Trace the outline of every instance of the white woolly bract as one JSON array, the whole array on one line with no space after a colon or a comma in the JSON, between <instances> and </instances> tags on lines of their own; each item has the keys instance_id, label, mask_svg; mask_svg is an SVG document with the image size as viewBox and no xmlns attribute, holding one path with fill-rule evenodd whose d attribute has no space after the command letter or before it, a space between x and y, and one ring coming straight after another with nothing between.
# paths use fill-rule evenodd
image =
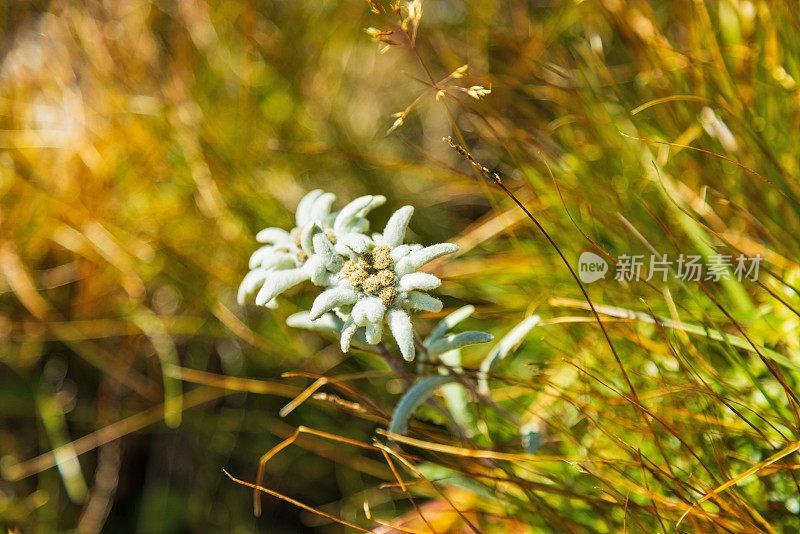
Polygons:
<instances>
[{"instance_id":1,"label":"white woolly bract","mask_svg":"<svg viewBox=\"0 0 800 534\"><path fill-rule=\"evenodd\" d=\"M299 328L337 334L340 332L343 322L333 314L326 313L316 319L312 320L308 311L304 311L289 316L286 320L287 325L295 328Z\"/></svg>"},{"instance_id":2,"label":"white woolly bract","mask_svg":"<svg viewBox=\"0 0 800 534\"><path fill-rule=\"evenodd\" d=\"M352 317L356 324L360 326L366 326L370 323L376 323L381 324L383 320L383 316L387 309L380 299L375 297L368 297L360 300L353 306Z\"/></svg>"},{"instance_id":3,"label":"white woolly bract","mask_svg":"<svg viewBox=\"0 0 800 534\"><path fill-rule=\"evenodd\" d=\"M415 355L415 351L413 337L413 329L409 315L405 311L395 308L390 308L386 314L387 322L390 330L397 343L403 358L408 361L412 361Z\"/></svg>"},{"instance_id":4,"label":"white woolly bract","mask_svg":"<svg viewBox=\"0 0 800 534\"><path fill-rule=\"evenodd\" d=\"M349 256L354 253L359 254L365 252L369 241L367 237L356 233L347 233L337 239L336 249L338 253L344 256Z\"/></svg>"},{"instance_id":5,"label":"white woolly bract","mask_svg":"<svg viewBox=\"0 0 800 534\"><path fill-rule=\"evenodd\" d=\"M258 268L247 273L244 278L239 287L237 298L238 304L244 304L246 299L252 295L264 280L264 279L269 272L264 269Z\"/></svg>"},{"instance_id":6,"label":"white woolly bract","mask_svg":"<svg viewBox=\"0 0 800 534\"><path fill-rule=\"evenodd\" d=\"M370 344L376 344L380 342L382 337L383 327L381 323L371 323L366 325L366 341Z\"/></svg>"},{"instance_id":7,"label":"white woolly bract","mask_svg":"<svg viewBox=\"0 0 800 534\"><path fill-rule=\"evenodd\" d=\"M388 221L383 234L383 244L392 248L396 247L402 244L404 240L405 233L411 217L415 209L411 206L405 206L395 212Z\"/></svg>"},{"instance_id":8,"label":"white woolly bract","mask_svg":"<svg viewBox=\"0 0 800 534\"><path fill-rule=\"evenodd\" d=\"M341 351L345 353L349 351L351 340L358 327L352 320L353 319L348 319L344 324L341 331L340 344Z\"/></svg>"},{"instance_id":9,"label":"white woolly bract","mask_svg":"<svg viewBox=\"0 0 800 534\"><path fill-rule=\"evenodd\" d=\"M322 190L316 189L318 190L313 190L306 194L299 202L296 211L296 223L298 227L301 227L312 220L312 213L314 202L323 194Z\"/></svg>"},{"instance_id":10,"label":"white woolly bract","mask_svg":"<svg viewBox=\"0 0 800 534\"><path fill-rule=\"evenodd\" d=\"M309 276L305 269L299 268L290 270L267 272L263 281L263 285L256 296L255 303L258 305L263 305L291 287L309 279Z\"/></svg>"},{"instance_id":11,"label":"white woolly bract","mask_svg":"<svg viewBox=\"0 0 800 534\"><path fill-rule=\"evenodd\" d=\"M385 197L368 195L357 198L345 206L337 215L334 221L333 228L334 231L343 233L347 231L349 226L357 222L356 219L361 218L372 209L381 205L386 201Z\"/></svg>"},{"instance_id":12,"label":"white woolly bract","mask_svg":"<svg viewBox=\"0 0 800 534\"><path fill-rule=\"evenodd\" d=\"M441 285L440 279L433 275L421 272L416 272L402 276L399 282L399 290L404 291L419 290L426 291L434 289Z\"/></svg>"},{"instance_id":13,"label":"white woolly bract","mask_svg":"<svg viewBox=\"0 0 800 534\"><path fill-rule=\"evenodd\" d=\"M414 251L397 261L395 270L398 275L401 276L415 271L424 265L439 257L456 252L459 248L457 245L448 243L440 243L423 248L423 249Z\"/></svg>"},{"instance_id":14,"label":"white woolly bract","mask_svg":"<svg viewBox=\"0 0 800 534\"><path fill-rule=\"evenodd\" d=\"M421 292L415 291L410 291L402 297L400 305L405 309L410 310L419 310L434 313L438 313L442 308L442 302L436 298Z\"/></svg>"},{"instance_id":15,"label":"white woolly bract","mask_svg":"<svg viewBox=\"0 0 800 534\"><path fill-rule=\"evenodd\" d=\"M356 292L351 289L340 287L334 287L325 291L316 297L312 306L309 317L313 320L319 317L323 314L336 308L356 303L358 297Z\"/></svg>"},{"instance_id":16,"label":"white woolly bract","mask_svg":"<svg viewBox=\"0 0 800 534\"><path fill-rule=\"evenodd\" d=\"M290 241L291 239L289 233L282 229L276 228L265 228L257 233L256 240L260 243L269 243L274 244L285 241Z\"/></svg>"},{"instance_id":17,"label":"white woolly bract","mask_svg":"<svg viewBox=\"0 0 800 534\"><path fill-rule=\"evenodd\" d=\"M313 243L314 251L321 259L329 271L334 272L338 272L342 267L345 261L340 254L337 253L333 244L325 234L320 232L313 236Z\"/></svg>"},{"instance_id":18,"label":"white woolly bract","mask_svg":"<svg viewBox=\"0 0 800 534\"><path fill-rule=\"evenodd\" d=\"M363 328L357 335L371 345L380 342L385 320L405 359L414 359L414 336L410 315L411 311L439 312L442 307L442 302L424 292L438 288L441 282L435 275L415 271L430 261L458 250L456 245L445 243L428 246L403 243L414 210L413 206L404 206L393 213L382 233L367 234L369 223L365 216L387 200L381 195L363 195L347 204L338 212L331 211L335 195L314 189L301 199L296 210L296 227L290 231L268 227L257 234L257 241L266 244L254 252L250 260L251 271L245 276L239 289L238 298L241 303L255 294L255 304L275 307L277 295L304 281L310 281L324 290L314 300L310 311L292 316L288 322L292 326L323 331L335 331L340 334L342 351L347 351L356 332ZM342 271L348 259L360 265L360 278L351 278L352 271ZM370 253L378 247L387 247L392 261L388 263L385 249L373 257ZM365 283L364 269L369 273L369 284Z\"/></svg>"},{"instance_id":19,"label":"white woolly bract","mask_svg":"<svg viewBox=\"0 0 800 534\"><path fill-rule=\"evenodd\" d=\"M267 269L275 269L290 268L295 266L295 258L289 253L276 250L276 247L272 245L267 245L256 250L251 257L249 263L250 270L258 268Z\"/></svg>"}]
</instances>

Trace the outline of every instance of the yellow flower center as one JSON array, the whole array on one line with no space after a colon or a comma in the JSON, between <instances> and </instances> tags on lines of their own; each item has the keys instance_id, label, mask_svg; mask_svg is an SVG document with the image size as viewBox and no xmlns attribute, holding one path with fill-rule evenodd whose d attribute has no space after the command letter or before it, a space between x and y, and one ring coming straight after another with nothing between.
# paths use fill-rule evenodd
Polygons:
<instances>
[{"instance_id":1,"label":"yellow flower center","mask_svg":"<svg viewBox=\"0 0 800 534\"><path fill-rule=\"evenodd\" d=\"M393 271L389 268L392 264L390 247L384 246L378 246L371 252L362 253L356 261L348 260L343 266L339 274L343 278L348 280L355 287L361 287L365 292L379 296L385 305L391 304L396 297L397 293L393 286L396 277Z\"/></svg>"}]
</instances>

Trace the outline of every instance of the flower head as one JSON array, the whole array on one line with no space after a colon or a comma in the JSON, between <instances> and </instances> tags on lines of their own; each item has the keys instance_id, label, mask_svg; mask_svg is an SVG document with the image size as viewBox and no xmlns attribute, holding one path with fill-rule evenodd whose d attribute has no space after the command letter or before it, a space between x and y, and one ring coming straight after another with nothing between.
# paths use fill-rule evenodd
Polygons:
<instances>
[{"instance_id":1,"label":"flower head","mask_svg":"<svg viewBox=\"0 0 800 534\"><path fill-rule=\"evenodd\" d=\"M241 304L256 291L255 304L276 307L275 297L291 287L307 280L319 286L327 286L335 280L342 263L333 256L323 257L315 252L314 239L325 239L339 255L365 250L366 242L361 233L368 229L369 223L365 217L368 212L384 203L385 197L368 195L357 199L348 204L338 212L332 213L331 208L336 196L317 189L306 194L298 204L296 215L296 225L290 232L279 228L267 228L257 233L256 240L266 245L257 250L250 258L250 272L246 275L239 288L238 299Z\"/></svg>"},{"instance_id":2,"label":"flower head","mask_svg":"<svg viewBox=\"0 0 800 534\"><path fill-rule=\"evenodd\" d=\"M368 343L375 344L381 341L385 320L396 341L404 358L411 361L415 354L413 332L409 313L415 310L439 312L443 303L425 292L440 286L441 281L433 275L415 271L435 258L457 251L458 247L454 244L444 243L427 247L403 244L405 232L414 209L407 205L394 213L382 234L373 234L364 252L351 254L342 266L337 283L318 296L313 303L309 318L315 320L332 310L344 320L341 333L341 347L344 352L348 351L352 335L359 327L364 327Z\"/></svg>"},{"instance_id":3,"label":"flower head","mask_svg":"<svg viewBox=\"0 0 800 534\"><path fill-rule=\"evenodd\" d=\"M367 235L369 224L365 217L368 212L386 201L383 196L363 196L348 204L338 212L330 213L335 196L316 190L305 196L298 205L296 227L289 232L271 227L260 232L256 239L267 244L251 256L250 269L240 286L239 297L240 303L257 291L255 304L275 307L275 297L287 289L306 280L326 288L315 300L307 317L308 322L324 321L326 325L339 324L342 351L348 352L354 333L364 326L366 343L375 344L381 341L385 321L406 360L412 360L415 354L414 337L410 314L414 310L439 312L443 303L426 293L440 285L441 281L433 275L417 271L420 267L441 256L455 252L458 248L455 244L444 243L428 246L403 244L404 236L414 209L408 205L394 212L382 233Z\"/></svg>"}]
</instances>

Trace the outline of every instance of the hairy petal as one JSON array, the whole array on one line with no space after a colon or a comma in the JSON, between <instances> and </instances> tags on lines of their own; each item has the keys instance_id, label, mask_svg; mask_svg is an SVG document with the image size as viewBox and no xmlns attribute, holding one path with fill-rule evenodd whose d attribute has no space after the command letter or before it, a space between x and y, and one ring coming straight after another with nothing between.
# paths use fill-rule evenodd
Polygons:
<instances>
[{"instance_id":1,"label":"hairy petal","mask_svg":"<svg viewBox=\"0 0 800 534\"><path fill-rule=\"evenodd\" d=\"M324 313L338 307L355 303L357 299L357 295L353 290L340 287L334 287L325 291L316 297L311 309L309 316L311 320L316 320Z\"/></svg>"},{"instance_id":2,"label":"hairy petal","mask_svg":"<svg viewBox=\"0 0 800 534\"><path fill-rule=\"evenodd\" d=\"M255 239L260 243L270 243L274 244L279 242L290 241L290 236L288 232L279 228L265 228L258 232Z\"/></svg>"},{"instance_id":3,"label":"hairy petal","mask_svg":"<svg viewBox=\"0 0 800 534\"><path fill-rule=\"evenodd\" d=\"M260 266L264 260L273 256L277 256L282 253L276 252L274 245L266 245L259 248L254 252L252 254L249 260L249 269L254 269Z\"/></svg>"},{"instance_id":4,"label":"hairy petal","mask_svg":"<svg viewBox=\"0 0 800 534\"><path fill-rule=\"evenodd\" d=\"M368 204L357 212L355 217L350 222L346 224L343 230L346 232L361 233L366 233L369 227L369 222L365 217L370 211L382 205L386 202L386 197L379 195L374 195Z\"/></svg>"},{"instance_id":5,"label":"hairy petal","mask_svg":"<svg viewBox=\"0 0 800 534\"><path fill-rule=\"evenodd\" d=\"M301 227L313 220L312 212L315 201L323 194L322 190L317 189L309 192L299 201L296 211L296 226Z\"/></svg>"},{"instance_id":6,"label":"hairy petal","mask_svg":"<svg viewBox=\"0 0 800 534\"><path fill-rule=\"evenodd\" d=\"M313 237L314 250L317 256L321 258L328 270L334 272L338 272L342 267L344 263L344 259L336 251L334 246L325 234L321 233L317 233Z\"/></svg>"},{"instance_id":7,"label":"hairy petal","mask_svg":"<svg viewBox=\"0 0 800 534\"><path fill-rule=\"evenodd\" d=\"M339 213L338 213L334 222L334 231L338 233L343 233L347 225L351 223L358 215L360 211L369 206L373 198L371 195L367 195L358 198L352 201L342 208Z\"/></svg>"},{"instance_id":8,"label":"hairy petal","mask_svg":"<svg viewBox=\"0 0 800 534\"><path fill-rule=\"evenodd\" d=\"M365 234L369 228L369 221L365 218L360 217L356 217L348 224L344 227L343 231L345 232L361 234Z\"/></svg>"},{"instance_id":9,"label":"hairy petal","mask_svg":"<svg viewBox=\"0 0 800 534\"><path fill-rule=\"evenodd\" d=\"M376 247L377 246L385 245L385 239L383 234L377 233L373 233L371 236L372 241Z\"/></svg>"},{"instance_id":10,"label":"hairy petal","mask_svg":"<svg viewBox=\"0 0 800 534\"><path fill-rule=\"evenodd\" d=\"M411 310L412 309L434 313L438 313L442 308L442 302L436 298L424 293L416 291L409 291L402 299L400 304L403 308Z\"/></svg>"},{"instance_id":11,"label":"hairy petal","mask_svg":"<svg viewBox=\"0 0 800 534\"><path fill-rule=\"evenodd\" d=\"M345 322L343 326L341 331L340 342L340 347L342 352L346 353L349 351L351 340L358 327L350 317Z\"/></svg>"},{"instance_id":12,"label":"hairy petal","mask_svg":"<svg viewBox=\"0 0 800 534\"><path fill-rule=\"evenodd\" d=\"M352 249L342 244L340 239L337 238L337 243L333 246L337 253L343 257L351 259L356 260L358 256Z\"/></svg>"},{"instance_id":13,"label":"hairy petal","mask_svg":"<svg viewBox=\"0 0 800 534\"><path fill-rule=\"evenodd\" d=\"M376 344L381 341L383 328L381 323L370 323L366 325L366 339L369 344Z\"/></svg>"},{"instance_id":14,"label":"hairy petal","mask_svg":"<svg viewBox=\"0 0 800 534\"><path fill-rule=\"evenodd\" d=\"M399 289L402 291L421 290L425 291L435 289L441 285L440 279L433 275L421 272L415 272L402 276L399 282Z\"/></svg>"},{"instance_id":15,"label":"hairy petal","mask_svg":"<svg viewBox=\"0 0 800 534\"><path fill-rule=\"evenodd\" d=\"M256 290L263 282L268 273L269 272L263 269L254 269L246 274L239 287L237 298L237 300L240 305L244 305L246 301Z\"/></svg>"},{"instance_id":16,"label":"hairy petal","mask_svg":"<svg viewBox=\"0 0 800 534\"><path fill-rule=\"evenodd\" d=\"M256 305L263 305L291 287L309 279L309 276L304 269L290 269L292 270L274 271L268 271L261 289L257 295L255 301Z\"/></svg>"},{"instance_id":17,"label":"hairy petal","mask_svg":"<svg viewBox=\"0 0 800 534\"><path fill-rule=\"evenodd\" d=\"M337 245L341 245L348 248L354 252L360 254L366 251L368 243L365 236L355 233L348 233L337 238Z\"/></svg>"},{"instance_id":18,"label":"hairy petal","mask_svg":"<svg viewBox=\"0 0 800 534\"><path fill-rule=\"evenodd\" d=\"M311 211L312 220L317 221L322 221L330 215L331 207L336 198L336 196L332 193L322 193L314 202Z\"/></svg>"},{"instance_id":19,"label":"hairy petal","mask_svg":"<svg viewBox=\"0 0 800 534\"><path fill-rule=\"evenodd\" d=\"M340 281L339 272L326 272L324 276L323 282L319 285L323 287L333 287L338 285ZM349 283L346 279L345 281Z\"/></svg>"},{"instance_id":20,"label":"hairy petal","mask_svg":"<svg viewBox=\"0 0 800 534\"><path fill-rule=\"evenodd\" d=\"M448 243L440 243L423 248L412 253L398 261L396 267L396 273L400 276L413 272L433 260L444 255L456 252L459 248L457 245Z\"/></svg>"},{"instance_id":21,"label":"hairy petal","mask_svg":"<svg viewBox=\"0 0 800 534\"><path fill-rule=\"evenodd\" d=\"M303 265L302 269L306 272L313 283L318 286L328 286L330 281L329 273L321 256L314 255Z\"/></svg>"},{"instance_id":22,"label":"hairy petal","mask_svg":"<svg viewBox=\"0 0 800 534\"><path fill-rule=\"evenodd\" d=\"M390 330L398 345L403 358L408 361L413 361L415 354L413 335L413 329L409 315L405 311L395 308L391 308L386 312L387 320Z\"/></svg>"},{"instance_id":23,"label":"hairy petal","mask_svg":"<svg viewBox=\"0 0 800 534\"><path fill-rule=\"evenodd\" d=\"M386 312L386 307L379 298L373 297L368 297L360 300L354 305L352 313L353 320L360 326L364 326L370 323L381 323L385 312Z\"/></svg>"},{"instance_id":24,"label":"hairy petal","mask_svg":"<svg viewBox=\"0 0 800 534\"><path fill-rule=\"evenodd\" d=\"M254 269L258 267L265 269L284 269L294 267L295 263L292 255L284 252L276 251L274 246L268 245L255 251L252 255L249 262L249 268Z\"/></svg>"},{"instance_id":25,"label":"hairy petal","mask_svg":"<svg viewBox=\"0 0 800 534\"><path fill-rule=\"evenodd\" d=\"M300 237L300 244L303 250L310 256L314 253L313 242L313 236L317 233L322 231L317 224L313 222L311 222L302 227Z\"/></svg>"},{"instance_id":26,"label":"hairy petal","mask_svg":"<svg viewBox=\"0 0 800 534\"><path fill-rule=\"evenodd\" d=\"M286 319L286 324L291 327L318 331L327 333L338 334L340 333L344 322L332 313L325 313L317 319L312 320L308 311L304 311L292 315Z\"/></svg>"},{"instance_id":27,"label":"hairy petal","mask_svg":"<svg viewBox=\"0 0 800 534\"><path fill-rule=\"evenodd\" d=\"M372 210L383 205L386 201L386 197L382 195L373 195L371 200L369 204L364 208L357 213L358 217L364 217Z\"/></svg>"},{"instance_id":28,"label":"hairy petal","mask_svg":"<svg viewBox=\"0 0 800 534\"><path fill-rule=\"evenodd\" d=\"M400 245L392 249L391 254L393 261L397 262L400 259L405 257L412 252L411 246L407 245Z\"/></svg>"},{"instance_id":29,"label":"hairy petal","mask_svg":"<svg viewBox=\"0 0 800 534\"><path fill-rule=\"evenodd\" d=\"M388 221L383 234L384 244L393 248L403 243L407 227L409 223L410 219L414 212L413 206L405 206L395 211Z\"/></svg>"},{"instance_id":30,"label":"hairy petal","mask_svg":"<svg viewBox=\"0 0 800 534\"><path fill-rule=\"evenodd\" d=\"M370 195L366 195L358 198L346 205L337 215L334 222L334 231L337 233L344 233L353 231L358 232L364 232L368 226L368 222L363 217L371 210L385 203L386 198L379 195L374 196Z\"/></svg>"}]
</instances>

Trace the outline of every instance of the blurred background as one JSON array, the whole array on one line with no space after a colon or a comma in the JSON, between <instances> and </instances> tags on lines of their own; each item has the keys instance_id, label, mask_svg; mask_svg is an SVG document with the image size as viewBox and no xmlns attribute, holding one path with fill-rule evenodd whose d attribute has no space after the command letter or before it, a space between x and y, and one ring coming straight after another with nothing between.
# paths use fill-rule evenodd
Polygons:
<instances>
[{"instance_id":1,"label":"blurred background","mask_svg":"<svg viewBox=\"0 0 800 534\"><path fill-rule=\"evenodd\" d=\"M445 468L441 494L420 486L415 505L399 490L383 456L334 440L304 436L268 464L265 486L364 528L393 532L364 516L365 499L378 517L424 532L470 532L443 495L463 505L470 520L484 532L668 532L694 500L799 440L795 387L798 377L798 151L800 51L798 12L780 0L641 1L424 0L414 43L401 30L410 8L353 0L206 2L197 0L61 2L9 0L0 5L0 521L18 532L352 532L349 528L276 497L264 496L262 517L253 517L251 492L223 474L253 482L260 456L303 425L369 444L404 390L381 359L366 353L342 354L335 339L287 328L284 319L314 301L309 287L287 292L276 311L235 303L257 231L266 226L292 227L295 203L311 188L336 193L339 206L361 194L386 194L387 204L373 213L373 228L381 229L392 211L408 203L417 207L408 238L423 243L454 241L463 248L456 258L436 266L446 313L466 303L478 308L467 327L501 335L534 310L545 319L511 361L498 368L493 400L521 421L478 411L487 431L475 439L482 449L523 452L518 423L535 424L543 456L584 460L515 464L499 473L490 466L423 450L420 463ZM548 230L574 268L580 252L590 250L612 261L624 253L760 254L766 259L759 282L631 284L607 280L588 287L593 302L607 306L609 342L595 321L579 288L553 247L506 195L474 173L470 165L441 140L450 134L466 143L478 161L502 175L505 184ZM680 527L693 532L798 532L800 504L793 456L783 456L700 507ZM342 401L318 395L281 418L278 411L317 377L365 373L351 383L354 390L322 389ZM433 412L421 415L428 441L455 442ZM344 404L366 399L383 409L366 415ZM475 371L486 351L465 351L465 370ZM702 148L712 154L625 137L630 136ZM677 328L652 325L651 316L669 318ZM424 315L417 323L426 332L436 321Z\"/></svg>"}]
</instances>

